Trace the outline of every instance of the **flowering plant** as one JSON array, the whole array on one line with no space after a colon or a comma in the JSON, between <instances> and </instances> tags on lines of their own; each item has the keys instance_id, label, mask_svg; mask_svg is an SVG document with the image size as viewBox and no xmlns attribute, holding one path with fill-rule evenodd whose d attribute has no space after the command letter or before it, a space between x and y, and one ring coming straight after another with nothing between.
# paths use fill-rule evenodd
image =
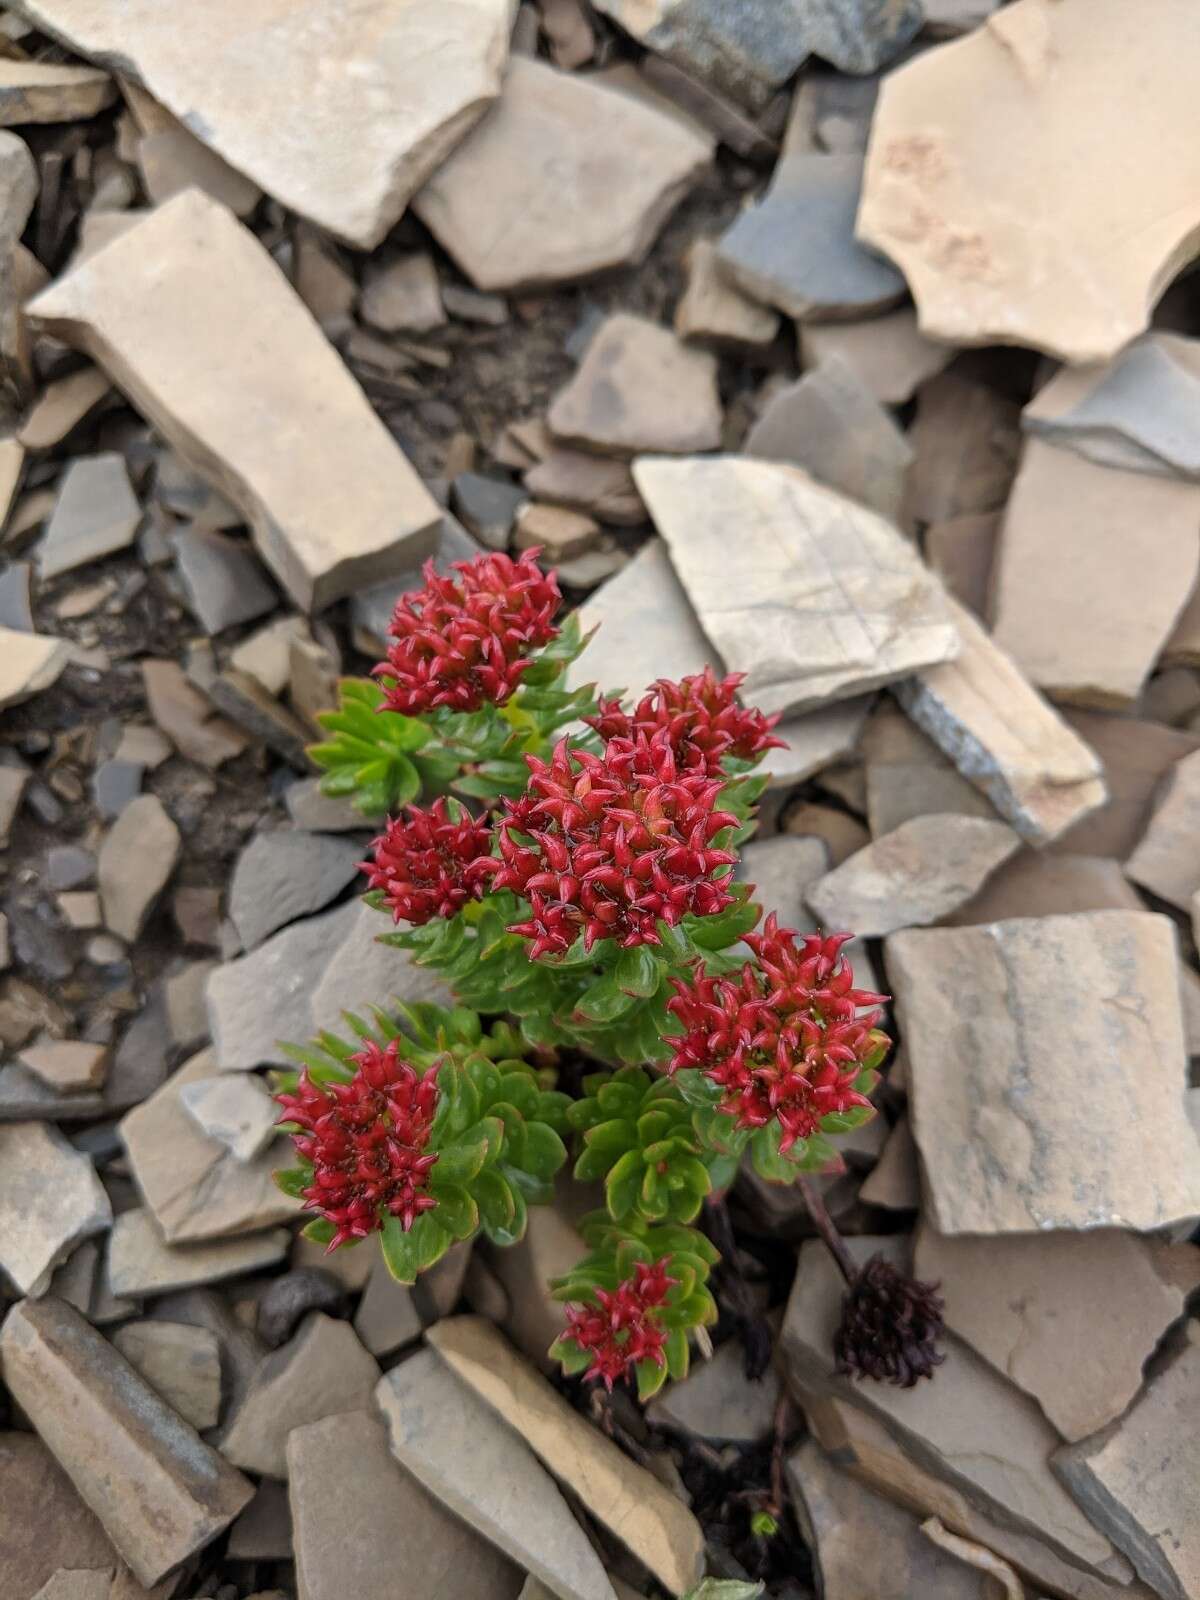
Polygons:
<instances>
[{"instance_id":1,"label":"flowering plant","mask_svg":"<svg viewBox=\"0 0 1200 1600\"><path fill-rule=\"evenodd\" d=\"M878 1026L881 995L855 988L842 934L799 935L766 918L733 871L765 780L753 770L774 743L773 719L738 704L739 676L660 680L629 710L618 694L564 688L562 675L586 643L574 617L558 625L558 585L527 552L519 561L488 554L441 577L428 564L425 587L397 603L387 658L368 681L343 684L341 709L322 718L333 738L314 749L327 793L350 795L365 812L391 811L364 864L370 902L392 923L381 935L452 988L457 1006L411 1005L345 1017L351 1039L329 1033L291 1051L300 1071L281 1077L277 1094L300 1159L279 1181L316 1216L305 1231L333 1250L378 1232L389 1270L405 1283L477 1230L501 1246L522 1237L528 1205L547 1202L571 1141L577 1179L603 1181L606 1207L581 1226L590 1253L553 1288L566 1303L566 1329L553 1348L566 1370L607 1384L632 1376L643 1398L688 1368L689 1335L717 1317L707 1280L718 1252L695 1226L705 1200L726 1190L747 1158L764 1179L788 1184L836 1159L830 1139L874 1114L869 1096L888 1042ZM560 1065L589 1062L575 1099L555 1087Z\"/></svg>"}]
</instances>

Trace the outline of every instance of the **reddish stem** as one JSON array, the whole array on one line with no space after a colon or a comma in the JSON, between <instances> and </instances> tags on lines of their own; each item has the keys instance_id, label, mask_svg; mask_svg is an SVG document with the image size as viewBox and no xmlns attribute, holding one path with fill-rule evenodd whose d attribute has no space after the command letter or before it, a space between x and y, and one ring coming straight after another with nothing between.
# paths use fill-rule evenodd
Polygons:
<instances>
[{"instance_id":1,"label":"reddish stem","mask_svg":"<svg viewBox=\"0 0 1200 1600\"><path fill-rule=\"evenodd\" d=\"M836 1263L847 1285L851 1285L856 1278L858 1269L817 1190L808 1176L800 1175L797 1181L814 1226Z\"/></svg>"}]
</instances>

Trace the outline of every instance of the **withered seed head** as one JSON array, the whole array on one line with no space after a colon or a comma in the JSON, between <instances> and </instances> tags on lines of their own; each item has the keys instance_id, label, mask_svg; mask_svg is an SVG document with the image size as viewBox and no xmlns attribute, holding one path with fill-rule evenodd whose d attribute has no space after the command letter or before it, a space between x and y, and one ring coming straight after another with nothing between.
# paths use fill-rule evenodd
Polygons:
<instances>
[{"instance_id":1,"label":"withered seed head","mask_svg":"<svg viewBox=\"0 0 1200 1600\"><path fill-rule=\"evenodd\" d=\"M880 1255L875 1255L862 1267L844 1296L842 1320L833 1339L838 1372L860 1379L867 1377L909 1389L920 1379L932 1377L934 1368L945 1359L936 1342L944 1335L943 1300L937 1292L939 1285L925 1283L902 1274Z\"/></svg>"}]
</instances>

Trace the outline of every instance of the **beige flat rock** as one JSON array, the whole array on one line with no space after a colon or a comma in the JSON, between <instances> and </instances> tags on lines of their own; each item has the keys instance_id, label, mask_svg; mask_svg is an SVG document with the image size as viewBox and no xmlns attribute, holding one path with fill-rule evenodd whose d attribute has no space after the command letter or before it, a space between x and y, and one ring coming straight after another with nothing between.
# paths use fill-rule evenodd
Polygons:
<instances>
[{"instance_id":1,"label":"beige flat rock","mask_svg":"<svg viewBox=\"0 0 1200 1600\"><path fill-rule=\"evenodd\" d=\"M513 290L564 282L643 260L666 218L712 159L713 141L667 115L624 94L533 60L512 58L499 102L413 199L413 209L478 289Z\"/></svg>"},{"instance_id":2,"label":"beige flat rock","mask_svg":"<svg viewBox=\"0 0 1200 1600\"><path fill-rule=\"evenodd\" d=\"M0 710L19 703L49 687L56 681L69 660L71 646L69 641L53 637L27 633L0 627Z\"/></svg>"},{"instance_id":3,"label":"beige flat rock","mask_svg":"<svg viewBox=\"0 0 1200 1600\"><path fill-rule=\"evenodd\" d=\"M112 1337L113 1344L153 1390L165 1400L168 1405L199 1431L215 1426L220 1416L222 1386L220 1344L210 1329L155 1319L125 1322Z\"/></svg>"},{"instance_id":4,"label":"beige flat rock","mask_svg":"<svg viewBox=\"0 0 1200 1600\"><path fill-rule=\"evenodd\" d=\"M995 922L971 928L905 931L891 935L885 948L888 977L910 1063L910 1114L926 1177L928 1219L944 1234L1002 1234L1115 1227L1147 1231L1200 1215L1200 1144L1188 1121L1184 1101L1187 1074L1174 926L1166 917L1141 912L1100 911ZM1087 1062L1087 1093L1080 1092L1080 1062ZM1131 1114L1131 1107L1151 1105L1154 1114Z\"/></svg>"},{"instance_id":5,"label":"beige flat rock","mask_svg":"<svg viewBox=\"0 0 1200 1600\"><path fill-rule=\"evenodd\" d=\"M912 819L935 813L950 813L996 820L996 811L984 794L959 773L950 759L886 696L871 713L862 740L863 770L865 774L865 805L872 837L878 840Z\"/></svg>"},{"instance_id":6,"label":"beige flat rock","mask_svg":"<svg viewBox=\"0 0 1200 1600\"><path fill-rule=\"evenodd\" d=\"M123 1212L114 1223L108 1255L108 1289L116 1296L137 1299L207 1284L269 1268L287 1256L292 1236L282 1226L254 1234L175 1247L165 1241L148 1207Z\"/></svg>"},{"instance_id":7,"label":"beige flat rock","mask_svg":"<svg viewBox=\"0 0 1200 1600\"><path fill-rule=\"evenodd\" d=\"M1117 862L1128 858L1145 832L1159 787L1183 759L1200 748L1200 733L1167 727L1158 722L1072 708L1064 710L1064 718L1101 760L1109 796L1106 805L1083 820L1057 841L1054 848L1077 854L1112 857Z\"/></svg>"},{"instance_id":8,"label":"beige flat rock","mask_svg":"<svg viewBox=\"0 0 1200 1600\"><path fill-rule=\"evenodd\" d=\"M364 250L376 245L400 217L410 196L440 164L498 93L511 23L510 0L380 0L352 26L343 27L319 0L280 5L278 0L242 0L232 12L200 6L168 13L154 0L128 0L115 10L106 0L28 0L23 12L35 24L71 45L79 54L118 64L228 163L286 206Z\"/></svg>"},{"instance_id":9,"label":"beige flat rock","mask_svg":"<svg viewBox=\"0 0 1200 1600\"><path fill-rule=\"evenodd\" d=\"M942 370L954 354L953 347L928 339L919 331L915 309L904 307L877 317L862 321L836 323L804 322L796 324L802 367L806 370L822 365L829 357L838 356L854 370L864 385L882 404L899 405L907 401L921 384Z\"/></svg>"},{"instance_id":10,"label":"beige flat rock","mask_svg":"<svg viewBox=\"0 0 1200 1600\"><path fill-rule=\"evenodd\" d=\"M49 1087L63 1093L79 1092L102 1086L107 1073L109 1054L108 1046L80 1040L63 1040L43 1039L21 1050L19 1060Z\"/></svg>"},{"instance_id":11,"label":"beige flat rock","mask_svg":"<svg viewBox=\"0 0 1200 1600\"><path fill-rule=\"evenodd\" d=\"M1200 484L1099 466L1070 451L1029 438L997 544L992 579L993 636L1038 687L1055 700L1102 708L1118 708L1135 702L1195 584L1200 558ZM1139 596L1136 607L1129 604L1131 591Z\"/></svg>"},{"instance_id":12,"label":"beige flat rock","mask_svg":"<svg viewBox=\"0 0 1200 1600\"><path fill-rule=\"evenodd\" d=\"M568 683L574 687L595 681L606 694L618 689L626 691L626 698L635 702L659 676L677 679L702 671L706 664L720 665L716 651L707 639L674 568L664 540L655 538L643 546L628 565L589 596L579 613L584 633L596 630L581 657L568 668Z\"/></svg>"},{"instance_id":13,"label":"beige flat rock","mask_svg":"<svg viewBox=\"0 0 1200 1600\"><path fill-rule=\"evenodd\" d=\"M1020 917L1039 917L1100 910L1145 911L1145 904L1122 873L1119 863L1110 858L1026 849L1003 865L974 897L944 920L948 926L972 926Z\"/></svg>"},{"instance_id":14,"label":"beige flat rock","mask_svg":"<svg viewBox=\"0 0 1200 1600\"><path fill-rule=\"evenodd\" d=\"M997 811L1026 840L1040 847L1104 804L1107 795L1098 758L1032 686L1012 658L995 643L964 607L946 598L961 640L961 653L955 661L920 670L892 690L910 717L951 759L962 774L985 794Z\"/></svg>"},{"instance_id":15,"label":"beige flat rock","mask_svg":"<svg viewBox=\"0 0 1200 1600\"><path fill-rule=\"evenodd\" d=\"M926 334L964 344L1012 343L1031 346L1074 363L1106 359L1146 327L1150 310L1166 285L1195 254L1200 222L1200 150L1191 134L1200 84L1200 58L1191 47L1191 13L1173 0L1151 0L1132 9L1121 0L1017 0L974 33L924 54L885 78L876 109L859 216L859 235L893 259L908 279ZM1116 141L1111 113L1132 76L1156 89Z\"/></svg>"},{"instance_id":16,"label":"beige flat rock","mask_svg":"<svg viewBox=\"0 0 1200 1600\"><path fill-rule=\"evenodd\" d=\"M108 73L93 67L44 61L3 59L0 63L0 126L64 122L91 118L113 103L117 96L116 86Z\"/></svg>"},{"instance_id":17,"label":"beige flat rock","mask_svg":"<svg viewBox=\"0 0 1200 1600\"><path fill-rule=\"evenodd\" d=\"M907 437L916 457L909 473L906 509L919 522L930 522L1001 508L1009 496L1020 447L1020 413L1018 405L954 370L937 374L918 388L916 417Z\"/></svg>"},{"instance_id":18,"label":"beige flat rock","mask_svg":"<svg viewBox=\"0 0 1200 1600\"><path fill-rule=\"evenodd\" d=\"M552 1472L582 1501L590 1513L619 1539L673 1595L682 1595L696 1585L704 1569L704 1536L698 1522L680 1500L587 1421L481 1317L454 1317L435 1323L426 1336L455 1374L524 1439Z\"/></svg>"},{"instance_id":19,"label":"beige flat rock","mask_svg":"<svg viewBox=\"0 0 1200 1600\"><path fill-rule=\"evenodd\" d=\"M918 1154L907 1114L903 1112L888 1137L876 1166L867 1177L860 1190L860 1197L864 1203L895 1211L915 1211L920 1207L921 1192ZM888 1075L889 1084L896 1085L895 1067Z\"/></svg>"},{"instance_id":20,"label":"beige flat rock","mask_svg":"<svg viewBox=\"0 0 1200 1600\"><path fill-rule=\"evenodd\" d=\"M771 345L780 323L778 313L749 299L720 274L718 268L715 245L712 240L698 239L689 249L686 259L687 279L684 292L675 308L674 321L675 331L681 338L753 350Z\"/></svg>"},{"instance_id":21,"label":"beige flat rock","mask_svg":"<svg viewBox=\"0 0 1200 1600\"><path fill-rule=\"evenodd\" d=\"M275 263L230 212L194 189L167 202L44 291L29 310L41 327L87 350L187 461L243 511L263 558L302 610L318 609L374 581L397 575L432 549L441 512Z\"/></svg>"},{"instance_id":22,"label":"beige flat rock","mask_svg":"<svg viewBox=\"0 0 1200 1600\"><path fill-rule=\"evenodd\" d=\"M41 1294L48 1286L54 1269L70 1255L81 1240L108 1230L112 1222L112 1208L90 1158L72 1147L58 1129L44 1122L11 1122L0 1127L0 1271L20 1294Z\"/></svg>"},{"instance_id":23,"label":"beige flat rock","mask_svg":"<svg viewBox=\"0 0 1200 1600\"><path fill-rule=\"evenodd\" d=\"M643 458L635 463L634 477L702 626L729 670L746 672L745 698L766 711L796 711L852 696L955 656L959 640L940 584L924 566L911 543L883 518L813 481L800 468L728 456L685 459Z\"/></svg>"},{"instance_id":24,"label":"beige flat rock","mask_svg":"<svg viewBox=\"0 0 1200 1600\"><path fill-rule=\"evenodd\" d=\"M1001 512L995 511L963 514L930 523L925 532L924 549L929 563L942 578L947 590L982 621L986 621L989 609L990 584L996 542L1001 521Z\"/></svg>"},{"instance_id":25,"label":"beige flat rock","mask_svg":"<svg viewBox=\"0 0 1200 1600\"><path fill-rule=\"evenodd\" d=\"M48 449L61 441L111 390L111 384L106 374L99 368L89 365L67 377L50 384L36 403L18 435L21 445L30 450Z\"/></svg>"},{"instance_id":26,"label":"beige flat rock","mask_svg":"<svg viewBox=\"0 0 1200 1600\"><path fill-rule=\"evenodd\" d=\"M1197 847L1200 827L1200 751L1177 762L1166 779L1144 833L1126 863L1127 874L1135 882L1185 912L1189 910L1194 895L1200 888L1200 851Z\"/></svg>"}]
</instances>

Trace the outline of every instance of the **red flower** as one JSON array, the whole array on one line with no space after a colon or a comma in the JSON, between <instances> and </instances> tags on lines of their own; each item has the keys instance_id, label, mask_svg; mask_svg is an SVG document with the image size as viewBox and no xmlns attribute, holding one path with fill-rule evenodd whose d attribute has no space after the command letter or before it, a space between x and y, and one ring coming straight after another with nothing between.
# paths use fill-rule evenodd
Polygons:
<instances>
[{"instance_id":1,"label":"red flower","mask_svg":"<svg viewBox=\"0 0 1200 1600\"><path fill-rule=\"evenodd\" d=\"M531 776L526 794L511 803L499 829L500 861L479 868L494 873L494 888L511 890L531 901L532 916L508 930L533 940L531 956L566 953L582 930L587 950L599 939L614 938L624 947L660 943L658 919L675 926L686 914L706 916L720 911L733 900L726 886L733 852L712 847L713 838L737 819L714 808L722 782L694 772L680 775L665 732L616 742L601 756L568 749L566 738L558 743L550 763L527 755Z\"/></svg>"},{"instance_id":2,"label":"red flower","mask_svg":"<svg viewBox=\"0 0 1200 1600\"><path fill-rule=\"evenodd\" d=\"M406 1232L420 1214L435 1207L437 1201L424 1190L438 1155L425 1153L439 1096L436 1064L422 1076L398 1056L398 1040L382 1047L372 1042L350 1059L359 1069L348 1083L316 1084L305 1069L295 1094L277 1094L287 1122L299 1124L303 1131L291 1135L298 1152L313 1165L312 1184L303 1191L306 1207L330 1221L337 1230L329 1248L381 1229L388 1215L397 1216Z\"/></svg>"},{"instance_id":3,"label":"red flower","mask_svg":"<svg viewBox=\"0 0 1200 1600\"><path fill-rule=\"evenodd\" d=\"M772 747L785 743L769 734L780 718L737 706L735 696L745 674L731 674L718 681L710 665L701 674L685 677L679 683L660 678L631 714L624 711L618 699L601 701L598 714L585 720L606 740L629 739L665 731L680 767L716 776L725 757L731 756L748 761Z\"/></svg>"},{"instance_id":4,"label":"red flower","mask_svg":"<svg viewBox=\"0 0 1200 1600\"><path fill-rule=\"evenodd\" d=\"M697 1068L724 1090L719 1109L736 1118L739 1128L762 1128L776 1120L781 1128L780 1152L818 1132L824 1116L871 1104L852 1084L868 1058L879 1048L878 1011L859 1017L859 1008L878 1005L888 997L853 988L853 971L840 952L851 934L797 936L792 930L780 929L773 913L759 933L744 937L758 961L746 964L737 977L709 978L699 970L690 981L672 980L677 993L667 1006L684 1027L684 1034L666 1040L675 1052L667 1071Z\"/></svg>"},{"instance_id":5,"label":"red flower","mask_svg":"<svg viewBox=\"0 0 1200 1600\"><path fill-rule=\"evenodd\" d=\"M488 819L475 819L460 806L458 818L450 817L446 798L438 798L430 808L407 807L408 820L389 819L385 832L372 841L373 860L359 864L368 877L370 889L383 892L396 920L420 926L435 917L450 918L480 894L479 873L472 870L473 863L488 853L491 831Z\"/></svg>"},{"instance_id":6,"label":"red flower","mask_svg":"<svg viewBox=\"0 0 1200 1600\"><path fill-rule=\"evenodd\" d=\"M372 671L384 684L385 696L380 708L415 715L442 707L458 712L473 712L487 702L502 706L518 688L520 677L530 664L529 652L553 639L559 631L552 623L562 600L554 574L542 574L536 563L537 550L530 549L515 562L500 552L453 564L460 578L438 576L431 560L424 565L425 588L400 597L389 630L396 642L388 649L388 659Z\"/></svg>"},{"instance_id":7,"label":"red flower","mask_svg":"<svg viewBox=\"0 0 1200 1600\"><path fill-rule=\"evenodd\" d=\"M639 1361L650 1360L660 1367L664 1364L667 1333L655 1315L676 1280L667 1275L668 1256L651 1265L635 1263L634 1275L612 1291L594 1289L595 1304L568 1304L565 1308L567 1328L564 1336L592 1354L592 1361L584 1375L588 1380L601 1379L611 1393L614 1383L630 1374Z\"/></svg>"}]
</instances>

